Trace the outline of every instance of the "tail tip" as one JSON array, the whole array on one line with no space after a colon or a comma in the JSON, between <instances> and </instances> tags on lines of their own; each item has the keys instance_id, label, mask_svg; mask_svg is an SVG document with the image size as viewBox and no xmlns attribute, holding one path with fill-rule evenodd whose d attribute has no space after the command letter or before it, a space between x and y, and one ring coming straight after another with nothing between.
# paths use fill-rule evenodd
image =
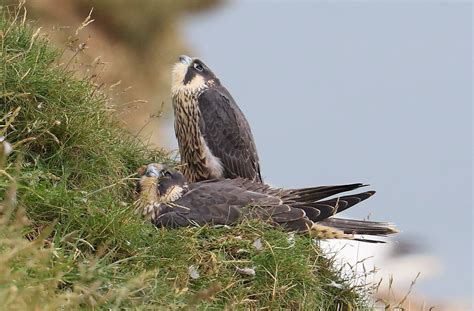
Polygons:
<instances>
[{"instance_id":1,"label":"tail tip","mask_svg":"<svg viewBox=\"0 0 474 311\"><path fill-rule=\"evenodd\" d=\"M391 225L387 227L388 234L397 234L401 232L401 231L394 226L392 225Z\"/></svg>"}]
</instances>

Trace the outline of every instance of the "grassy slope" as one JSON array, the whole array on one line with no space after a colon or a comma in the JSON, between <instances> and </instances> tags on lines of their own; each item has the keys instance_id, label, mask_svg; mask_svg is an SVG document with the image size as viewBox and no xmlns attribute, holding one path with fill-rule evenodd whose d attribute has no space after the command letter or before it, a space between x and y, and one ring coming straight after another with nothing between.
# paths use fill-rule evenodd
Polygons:
<instances>
[{"instance_id":1,"label":"grassy slope","mask_svg":"<svg viewBox=\"0 0 474 311\"><path fill-rule=\"evenodd\" d=\"M304 236L296 236L293 242L288 239L288 234L257 223L249 223L233 228L196 228L177 230L159 230L135 217L131 210L133 182L130 177L138 166L148 162L165 160L160 152L150 150L126 134L110 116L106 108L106 98L96 88L91 78L75 79L65 65L58 65L59 53L21 21L2 9L0 17L0 132L15 148L0 172L0 279L0 300L5 308L32 309L36 306L47 309L63 306L70 308L110 307L178 308L188 305L219 309L225 307L254 308L258 307L329 310L359 308L363 302L356 291L347 287L311 239ZM237 268L254 267L256 276L248 276L237 272ZM195 266L200 276L195 279L190 277L189 266ZM257 249L252 243L260 238L263 246ZM332 281L344 285L331 286Z\"/></svg>"}]
</instances>

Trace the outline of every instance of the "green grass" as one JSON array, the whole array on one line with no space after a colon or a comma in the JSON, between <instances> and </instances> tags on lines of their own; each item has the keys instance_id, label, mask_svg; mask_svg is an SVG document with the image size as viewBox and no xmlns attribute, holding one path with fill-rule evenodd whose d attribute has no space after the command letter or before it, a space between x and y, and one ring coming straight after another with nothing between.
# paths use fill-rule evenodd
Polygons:
<instances>
[{"instance_id":1,"label":"green grass","mask_svg":"<svg viewBox=\"0 0 474 311\"><path fill-rule=\"evenodd\" d=\"M77 79L65 63L60 65L61 53L35 32L23 19L22 12L11 13L3 6L0 13L0 133L13 146L14 152L6 158L0 154L0 297L2 308L16 310L41 309L98 309L107 308L176 309L180 308L223 309L265 308L270 309L345 310L364 309L366 292L348 287L348 281L342 278L312 239L306 236L296 236L293 242L288 239L289 234L260 223L246 223L233 228L187 228L179 230L158 229L136 217L132 211L134 174L137 167L150 162L169 161L163 152L150 149L137 139L129 135L111 115L107 103L108 99L96 85L93 75ZM240 274L238 268L253 268L256 276ZM192 265L200 276L193 279L188 271ZM262 246L257 249L253 244L259 238Z\"/></svg>"}]
</instances>

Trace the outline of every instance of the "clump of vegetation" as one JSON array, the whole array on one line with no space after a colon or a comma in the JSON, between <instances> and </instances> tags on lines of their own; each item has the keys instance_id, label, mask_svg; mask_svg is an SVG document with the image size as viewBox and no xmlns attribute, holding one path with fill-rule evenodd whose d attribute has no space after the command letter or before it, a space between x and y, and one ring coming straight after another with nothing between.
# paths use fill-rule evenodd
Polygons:
<instances>
[{"instance_id":1,"label":"clump of vegetation","mask_svg":"<svg viewBox=\"0 0 474 311\"><path fill-rule=\"evenodd\" d=\"M5 139L0 145L0 300L5 309L106 308L157 308L174 309L188 307L224 309L244 308L344 310L364 307L364 294L353 289L333 268L310 237L294 236L260 223L246 223L233 228L221 227L184 228L179 230L158 229L133 215L133 179L136 168L145 163L169 161L163 152L150 149L123 130L107 109L107 98L98 88L92 75L78 80L68 68L68 62L59 64L60 53L26 23L19 10L12 15L5 7L0 10L0 135ZM14 151L7 156L5 140L10 144Z\"/></svg>"}]
</instances>

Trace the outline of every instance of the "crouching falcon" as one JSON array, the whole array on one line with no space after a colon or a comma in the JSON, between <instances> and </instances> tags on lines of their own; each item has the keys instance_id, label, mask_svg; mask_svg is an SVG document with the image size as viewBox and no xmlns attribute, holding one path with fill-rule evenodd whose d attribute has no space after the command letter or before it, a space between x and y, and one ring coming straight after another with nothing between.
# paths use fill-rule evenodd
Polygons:
<instances>
[{"instance_id":1,"label":"crouching falcon","mask_svg":"<svg viewBox=\"0 0 474 311\"><path fill-rule=\"evenodd\" d=\"M328 198L340 193L357 189L366 185L360 183L343 185L315 187L289 190L273 188L265 184L242 178L228 179L215 179L187 184L185 177L178 171L172 170L161 164L150 164L142 170L142 175L139 182L140 196L137 202L137 210L158 227L169 227L173 228L196 225L230 225L238 223L246 219L259 219L284 228L291 231L302 232L308 232L319 238L336 238L353 239L368 242L384 242L379 240L355 238L354 235L384 236L398 232L391 224L383 222L353 220L331 217L337 213L343 211L372 196L375 192L369 191L333 198Z\"/></svg>"},{"instance_id":2,"label":"crouching falcon","mask_svg":"<svg viewBox=\"0 0 474 311\"><path fill-rule=\"evenodd\" d=\"M182 170L184 175L189 182L193 182L211 179L242 177L254 181L261 182L260 166L255 144L248 122L230 94L215 75L201 60L180 55L179 61L174 67L172 74L172 87L171 91L175 120L175 132L178 142L181 159L183 166Z\"/></svg>"}]
</instances>

